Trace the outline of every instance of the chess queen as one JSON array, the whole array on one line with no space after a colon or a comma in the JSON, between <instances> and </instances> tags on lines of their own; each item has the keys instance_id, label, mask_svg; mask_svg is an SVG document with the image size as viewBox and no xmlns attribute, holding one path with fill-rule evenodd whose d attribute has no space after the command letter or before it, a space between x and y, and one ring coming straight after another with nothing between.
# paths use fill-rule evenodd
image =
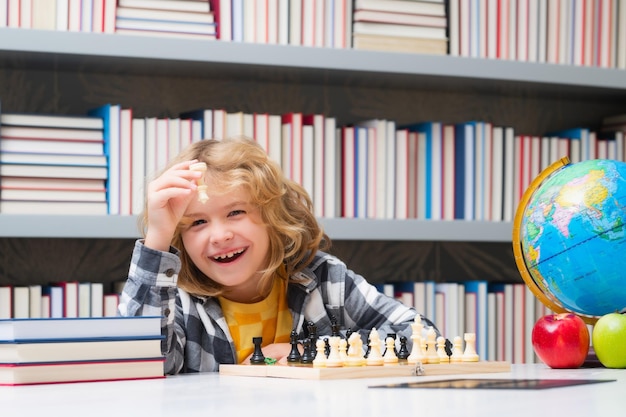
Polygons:
<instances>
[{"instance_id":1,"label":"chess queen","mask_svg":"<svg viewBox=\"0 0 626 417\"><path fill-rule=\"evenodd\" d=\"M391 332L410 339L415 310L381 293L362 276L352 271L339 259L325 252L330 246L330 240L318 223L312 209L312 202L303 187L287 178L280 168L253 139L210 140L206 139L188 146L148 183L144 211L141 217L143 237L135 242L131 263L119 306L121 316L162 315L163 353L166 357L165 370L167 374L217 371L220 364L248 363L254 349L253 338L262 337L263 356L285 362L291 350L291 332L295 331L301 340L308 337L307 328L312 323L319 335L330 335L335 322L344 333L348 328L360 332L365 340L371 328L376 327L383 336ZM428 318L421 318L425 328L434 326ZM196 163L204 163L202 170L190 169Z\"/></svg>"}]
</instances>

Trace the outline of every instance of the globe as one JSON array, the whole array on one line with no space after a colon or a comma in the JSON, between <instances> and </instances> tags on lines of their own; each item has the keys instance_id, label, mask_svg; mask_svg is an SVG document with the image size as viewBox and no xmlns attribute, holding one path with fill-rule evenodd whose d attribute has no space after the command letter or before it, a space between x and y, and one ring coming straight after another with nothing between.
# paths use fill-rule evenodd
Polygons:
<instances>
[{"instance_id":1,"label":"globe","mask_svg":"<svg viewBox=\"0 0 626 417\"><path fill-rule=\"evenodd\" d=\"M594 323L597 318L607 313L624 311L626 307L626 163L614 160L596 159L573 163L567 158L562 158L543 171L533 180L521 199L515 215L513 230L513 248L517 267L522 277L535 296L554 312L572 312L579 315L589 323Z\"/></svg>"}]
</instances>

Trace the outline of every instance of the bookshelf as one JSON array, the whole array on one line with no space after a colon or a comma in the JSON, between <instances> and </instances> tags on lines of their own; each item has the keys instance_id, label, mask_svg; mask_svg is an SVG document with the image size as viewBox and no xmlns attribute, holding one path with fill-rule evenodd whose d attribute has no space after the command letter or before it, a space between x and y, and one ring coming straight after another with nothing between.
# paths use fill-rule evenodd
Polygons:
<instances>
[{"instance_id":1,"label":"bookshelf","mask_svg":"<svg viewBox=\"0 0 626 417\"><path fill-rule=\"evenodd\" d=\"M107 34L0 28L0 101L3 111L79 114L108 102L132 108L135 116L175 117L182 112L200 108L222 108L253 112L284 113L288 111L317 112L335 116L339 125L374 118L388 118L404 124L424 120L440 120L453 123L479 119L514 127L516 131L532 134L584 125L594 129L605 116L626 112L626 74L624 70L461 57L390 53L369 51L142 37ZM68 271L91 271L82 264L93 264L93 272L83 279L113 280L123 278L133 242L138 235L135 216L25 216L0 214L0 276L5 284L38 279L65 279ZM437 222L414 220L376 220L322 219L323 224L332 239L338 241L338 255L374 282L385 274L369 273L369 259L377 259L380 241L401 259L394 264L395 272L406 277L410 268L426 268L421 276L445 276L445 260L438 259L425 265L412 263L414 250L427 246L444 257L455 253L445 245L472 242L485 243L484 253L492 259L493 244L498 245L503 264L485 266L497 272L506 264L505 279L520 279L515 274L510 245L511 223ZM28 257L43 250L70 254L77 249L81 254L81 268L76 270L76 263L52 256L33 267ZM48 243L57 240L64 245Z\"/></svg>"},{"instance_id":2,"label":"bookshelf","mask_svg":"<svg viewBox=\"0 0 626 417\"><path fill-rule=\"evenodd\" d=\"M336 219L318 219L332 240L421 241L465 241L510 242L512 233L512 224L507 222L426 221L413 219L400 220ZM137 216L69 216L47 215L38 216L5 214L0 217L0 237L5 238L104 238L135 239L139 237Z\"/></svg>"}]
</instances>

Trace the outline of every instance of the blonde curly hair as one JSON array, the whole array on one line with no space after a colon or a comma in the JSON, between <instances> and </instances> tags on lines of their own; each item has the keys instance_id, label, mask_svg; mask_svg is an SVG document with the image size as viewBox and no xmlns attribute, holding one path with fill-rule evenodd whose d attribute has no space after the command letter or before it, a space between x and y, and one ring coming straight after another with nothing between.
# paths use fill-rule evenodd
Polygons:
<instances>
[{"instance_id":1,"label":"blonde curly hair","mask_svg":"<svg viewBox=\"0 0 626 417\"><path fill-rule=\"evenodd\" d=\"M292 275L302 270L313 258L317 250L325 250L331 246L330 240L318 223L313 212L312 200L304 188L286 177L277 163L269 158L266 152L251 138L239 137L221 140L209 139L194 142L168 163L162 172L180 162L196 159L200 162L206 162L208 169L204 178L211 178L211 191L225 192L240 187L249 193L250 203L259 208L262 221L267 227L270 243L267 258L267 268L263 270L259 285L261 291L270 287L276 277L287 280ZM217 296L223 293L223 286L204 274L194 265L185 249L181 236L182 228L180 223L170 244L180 250L181 268L178 279L178 286L189 293L199 296ZM145 233L148 213L145 209L140 219L140 229Z\"/></svg>"}]
</instances>

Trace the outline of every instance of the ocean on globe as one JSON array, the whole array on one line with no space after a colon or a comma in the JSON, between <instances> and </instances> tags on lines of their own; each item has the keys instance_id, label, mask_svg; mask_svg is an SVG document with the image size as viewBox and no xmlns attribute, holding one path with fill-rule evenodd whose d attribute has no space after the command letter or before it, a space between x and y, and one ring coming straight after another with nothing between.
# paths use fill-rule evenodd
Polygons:
<instances>
[{"instance_id":1,"label":"ocean on globe","mask_svg":"<svg viewBox=\"0 0 626 417\"><path fill-rule=\"evenodd\" d=\"M518 209L514 226L514 245L519 244L521 259L516 259L520 271L527 282L529 276L535 285L549 300L567 311L596 318L606 313L626 310L626 163L614 160L597 159L571 163L565 157L565 162L553 168L551 172L544 171L527 190Z\"/></svg>"}]
</instances>

